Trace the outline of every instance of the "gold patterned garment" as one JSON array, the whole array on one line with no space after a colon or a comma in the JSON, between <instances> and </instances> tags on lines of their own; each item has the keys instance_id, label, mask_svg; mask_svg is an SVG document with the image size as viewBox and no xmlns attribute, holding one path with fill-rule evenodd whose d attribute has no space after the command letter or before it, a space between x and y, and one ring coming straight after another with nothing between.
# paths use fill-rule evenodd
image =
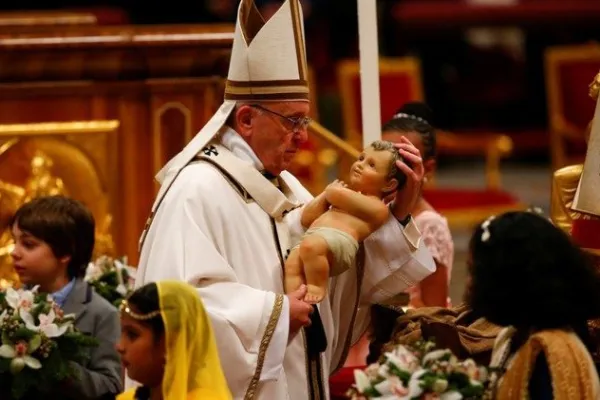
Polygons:
<instances>
[{"instance_id":1,"label":"gold patterned garment","mask_svg":"<svg viewBox=\"0 0 600 400\"><path fill-rule=\"evenodd\" d=\"M581 217L581 213L571 210L572 203L577 189L583 168L583 164L564 167L554 172L553 177L551 197L551 217L554 224L570 235L572 230L573 220L577 219Z\"/></svg>"},{"instance_id":2,"label":"gold patterned garment","mask_svg":"<svg viewBox=\"0 0 600 400\"><path fill-rule=\"evenodd\" d=\"M553 398L557 400L595 400L600 399L600 385L595 366L589 353L579 338L572 331L558 330L546 330L531 335L522 347L518 349L513 356L509 357L510 345L514 332L514 328L506 328L499 335L493 351L491 367L498 367L507 366L506 372L501 376L495 389L495 399L502 400L525 399L529 398L529 381L538 357L543 352L546 358L552 382Z\"/></svg>"}]
</instances>

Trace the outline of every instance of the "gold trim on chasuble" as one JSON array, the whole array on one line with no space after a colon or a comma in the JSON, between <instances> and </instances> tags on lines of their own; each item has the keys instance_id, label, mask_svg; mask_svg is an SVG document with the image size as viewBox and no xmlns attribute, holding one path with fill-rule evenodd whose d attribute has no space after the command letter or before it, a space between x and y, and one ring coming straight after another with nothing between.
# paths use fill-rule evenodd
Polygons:
<instances>
[{"instance_id":1,"label":"gold trim on chasuble","mask_svg":"<svg viewBox=\"0 0 600 400\"><path fill-rule=\"evenodd\" d=\"M252 378L244 397L245 400L250 400L254 398L264 363L265 356L281 314L284 300L283 294L277 294L269 320L259 347L257 365L254 376Z\"/></svg>"}]
</instances>

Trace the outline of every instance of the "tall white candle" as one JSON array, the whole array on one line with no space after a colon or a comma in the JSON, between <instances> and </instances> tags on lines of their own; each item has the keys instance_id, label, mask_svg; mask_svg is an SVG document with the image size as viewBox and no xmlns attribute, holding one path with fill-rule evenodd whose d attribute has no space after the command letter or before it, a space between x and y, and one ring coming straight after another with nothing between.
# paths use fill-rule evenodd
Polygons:
<instances>
[{"instance_id":1,"label":"tall white candle","mask_svg":"<svg viewBox=\"0 0 600 400\"><path fill-rule=\"evenodd\" d=\"M373 141L381 138L381 116L379 74L379 58L377 18L377 4L376 0L357 0L358 10L359 38L360 64L361 98L362 111L363 148Z\"/></svg>"}]
</instances>

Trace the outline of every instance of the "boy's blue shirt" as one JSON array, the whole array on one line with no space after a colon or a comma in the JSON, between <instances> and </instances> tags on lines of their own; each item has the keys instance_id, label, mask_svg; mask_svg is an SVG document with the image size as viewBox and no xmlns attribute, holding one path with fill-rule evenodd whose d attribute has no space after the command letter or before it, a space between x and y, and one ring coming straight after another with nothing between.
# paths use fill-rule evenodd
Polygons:
<instances>
[{"instance_id":1,"label":"boy's blue shirt","mask_svg":"<svg viewBox=\"0 0 600 400\"><path fill-rule=\"evenodd\" d=\"M69 295L74 287L75 279L72 279L69 283L59 290L51 294L53 300L57 303L59 307L63 308L66 300Z\"/></svg>"}]
</instances>

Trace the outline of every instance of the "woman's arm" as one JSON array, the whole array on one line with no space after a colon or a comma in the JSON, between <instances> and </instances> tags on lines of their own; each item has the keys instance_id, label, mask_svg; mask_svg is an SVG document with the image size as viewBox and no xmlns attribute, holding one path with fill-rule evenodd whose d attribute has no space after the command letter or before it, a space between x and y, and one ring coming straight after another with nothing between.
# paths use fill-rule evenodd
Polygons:
<instances>
[{"instance_id":1,"label":"woman's arm","mask_svg":"<svg viewBox=\"0 0 600 400\"><path fill-rule=\"evenodd\" d=\"M413 306L416 307L430 307L434 306L443 307L447 307L448 289L448 269L445 265L434 259L436 264L436 271L424 279L420 283L420 299L415 299Z\"/></svg>"}]
</instances>

